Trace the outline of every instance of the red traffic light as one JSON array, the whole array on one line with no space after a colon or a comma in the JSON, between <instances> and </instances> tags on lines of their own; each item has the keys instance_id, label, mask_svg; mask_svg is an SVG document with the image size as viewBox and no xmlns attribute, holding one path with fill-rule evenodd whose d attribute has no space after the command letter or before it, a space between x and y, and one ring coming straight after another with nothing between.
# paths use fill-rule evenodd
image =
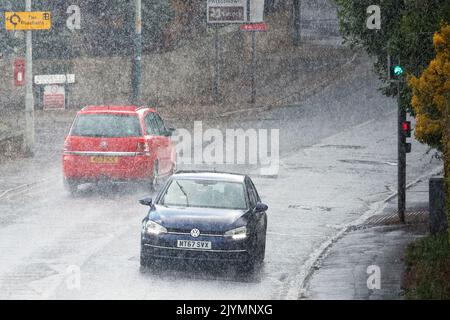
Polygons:
<instances>
[{"instance_id":1,"label":"red traffic light","mask_svg":"<svg viewBox=\"0 0 450 320\"><path fill-rule=\"evenodd\" d=\"M411 122L409 121L404 121L402 124L402 129L406 137L411 137Z\"/></svg>"}]
</instances>

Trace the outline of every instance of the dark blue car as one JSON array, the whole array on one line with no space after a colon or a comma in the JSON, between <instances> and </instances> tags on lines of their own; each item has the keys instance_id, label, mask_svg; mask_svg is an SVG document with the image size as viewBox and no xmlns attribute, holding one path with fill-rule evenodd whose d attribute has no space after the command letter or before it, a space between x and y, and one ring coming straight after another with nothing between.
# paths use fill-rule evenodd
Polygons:
<instances>
[{"instance_id":1,"label":"dark blue car","mask_svg":"<svg viewBox=\"0 0 450 320\"><path fill-rule=\"evenodd\" d=\"M150 206L149 212L142 222L140 266L147 266L158 259L221 261L231 262L246 269L252 269L255 265L263 262L265 254L267 219L266 213L267 205L263 204L251 179L246 175L210 172L182 172L172 176L160 191L154 201L149 198L140 200L141 204Z\"/></svg>"}]
</instances>

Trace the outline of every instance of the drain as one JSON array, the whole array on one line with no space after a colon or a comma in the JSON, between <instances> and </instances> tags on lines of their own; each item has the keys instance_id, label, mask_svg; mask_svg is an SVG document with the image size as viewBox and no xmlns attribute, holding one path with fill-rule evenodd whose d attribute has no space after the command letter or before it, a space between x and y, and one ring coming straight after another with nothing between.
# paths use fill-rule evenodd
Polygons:
<instances>
[{"instance_id":1,"label":"drain","mask_svg":"<svg viewBox=\"0 0 450 320\"><path fill-rule=\"evenodd\" d=\"M397 212L393 212L389 214L377 215L372 217L367 220L362 226L373 226L392 225L401 224L399 217ZM410 211L405 214L405 218L406 224L416 224L427 223L429 215L428 209L417 209L419 210Z\"/></svg>"}]
</instances>

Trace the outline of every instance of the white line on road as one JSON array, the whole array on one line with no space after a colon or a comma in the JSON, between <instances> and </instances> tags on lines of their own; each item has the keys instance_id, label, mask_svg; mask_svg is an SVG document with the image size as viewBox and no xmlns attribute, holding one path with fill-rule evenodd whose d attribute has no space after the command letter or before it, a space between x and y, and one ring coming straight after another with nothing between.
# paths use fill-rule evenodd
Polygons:
<instances>
[{"instance_id":1,"label":"white line on road","mask_svg":"<svg viewBox=\"0 0 450 320\"><path fill-rule=\"evenodd\" d=\"M9 189L4 191L0 194L0 198L1 198L13 192L19 191L23 189L36 187L37 186L41 184L43 184L49 181L51 179L44 179L39 181L21 185Z\"/></svg>"}]
</instances>

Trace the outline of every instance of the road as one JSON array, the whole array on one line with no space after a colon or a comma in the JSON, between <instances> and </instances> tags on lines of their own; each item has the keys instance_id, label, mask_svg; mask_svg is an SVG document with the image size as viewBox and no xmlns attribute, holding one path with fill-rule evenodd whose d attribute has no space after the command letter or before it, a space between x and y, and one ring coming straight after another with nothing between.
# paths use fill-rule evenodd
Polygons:
<instances>
[{"instance_id":1,"label":"road","mask_svg":"<svg viewBox=\"0 0 450 320\"><path fill-rule=\"evenodd\" d=\"M243 278L230 266L205 268L195 264L187 266L172 266L151 272L139 272L139 249L140 223L147 209L136 201L150 192L141 187L128 185L109 190L88 188L78 197L72 198L64 191L61 181L60 151L68 123L42 121L38 127L38 150L35 158L5 163L0 167L2 187L0 194L0 299L279 299L298 299L301 295L300 288L311 263L322 247L348 224L376 211L383 205L383 200L396 191L396 115L395 102L382 96L377 90L378 84L367 62L355 64L355 71L306 99L294 105L262 112L249 116L236 115L230 118L205 121L204 127L235 128L271 128L280 130L280 147L281 165L277 178L260 176L255 167L233 166L233 170L251 173L264 202L269 205L268 220L267 250L264 265L251 277ZM426 152L426 148L414 141L413 151L408 157L408 182L442 165ZM80 287L73 286L73 272L80 271ZM179 127L189 124L176 121L173 125Z\"/></svg>"}]
</instances>

